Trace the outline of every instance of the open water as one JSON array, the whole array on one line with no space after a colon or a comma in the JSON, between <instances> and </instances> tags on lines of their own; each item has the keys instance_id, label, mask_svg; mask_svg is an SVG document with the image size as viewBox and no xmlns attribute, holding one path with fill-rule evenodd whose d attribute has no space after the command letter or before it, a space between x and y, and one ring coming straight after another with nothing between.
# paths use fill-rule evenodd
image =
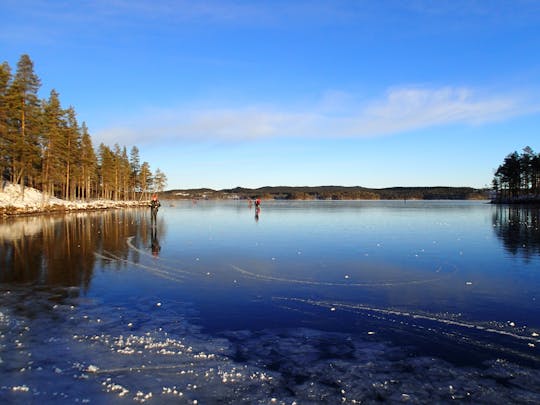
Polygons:
<instances>
[{"instance_id":1,"label":"open water","mask_svg":"<svg viewBox=\"0 0 540 405\"><path fill-rule=\"evenodd\" d=\"M362 403L444 403L448 402L493 403L540 403L540 208L494 206L483 202L445 201L359 201L265 202L258 213L244 201L163 202L155 227L146 208L50 216L35 216L0 220L0 403L119 403L267 404Z\"/></svg>"}]
</instances>

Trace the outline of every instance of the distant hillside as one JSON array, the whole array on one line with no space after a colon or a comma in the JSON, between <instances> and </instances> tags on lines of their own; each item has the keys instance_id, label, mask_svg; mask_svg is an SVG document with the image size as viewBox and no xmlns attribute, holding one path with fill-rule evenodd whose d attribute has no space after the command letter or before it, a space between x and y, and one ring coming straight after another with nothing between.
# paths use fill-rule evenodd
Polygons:
<instances>
[{"instance_id":1,"label":"distant hillside","mask_svg":"<svg viewBox=\"0 0 540 405\"><path fill-rule=\"evenodd\" d=\"M161 199L252 199L257 198L283 200L388 200L400 199L433 200L437 199L458 200L473 200L488 199L488 190L465 187L400 187L373 189L356 186L355 187L333 186L301 187L279 186L277 187L264 187L253 189L239 187L231 189L215 190L204 188L199 189L171 190L161 193Z\"/></svg>"}]
</instances>

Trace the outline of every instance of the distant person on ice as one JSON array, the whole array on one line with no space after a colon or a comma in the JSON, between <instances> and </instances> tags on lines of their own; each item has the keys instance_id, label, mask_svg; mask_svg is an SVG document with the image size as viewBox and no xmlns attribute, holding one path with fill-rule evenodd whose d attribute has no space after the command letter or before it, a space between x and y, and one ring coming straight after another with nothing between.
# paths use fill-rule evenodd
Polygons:
<instances>
[{"instance_id":1,"label":"distant person on ice","mask_svg":"<svg viewBox=\"0 0 540 405\"><path fill-rule=\"evenodd\" d=\"M258 223L260 211L261 210L260 207L261 202L260 198L257 198L255 201L255 221L257 221Z\"/></svg>"},{"instance_id":2,"label":"distant person on ice","mask_svg":"<svg viewBox=\"0 0 540 405\"><path fill-rule=\"evenodd\" d=\"M161 205L158 199L157 194L154 194L151 201L150 205L151 211L151 222L154 223L156 223L158 210Z\"/></svg>"}]
</instances>

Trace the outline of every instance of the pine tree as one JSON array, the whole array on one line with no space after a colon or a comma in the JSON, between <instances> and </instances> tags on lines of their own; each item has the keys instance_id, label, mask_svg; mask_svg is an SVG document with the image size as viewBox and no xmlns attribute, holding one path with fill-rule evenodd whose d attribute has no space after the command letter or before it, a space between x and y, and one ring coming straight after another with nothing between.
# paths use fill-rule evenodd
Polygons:
<instances>
[{"instance_id":1,"label":"pine tree","mask_svg":"<svg viewBox=\"0 0 540 405\"><path fill-rule=\"evenodd\" d=\"M540 154L536 154L538 155L534 155L531 161L532 181L532 188L531 188L533 195L537 197L537 199L540 195Z\"/></svg>"},{"instance_id":2,"label":"pine tree","mask_svg":"<svg viewBox=\"0 0 540 405\"><path fill-rule=\"evenodd\" d=\"M40 153L38 144L40 109L37 93L40 86L40 80L34 72L33 63L28 55L22 55L17 65L17 70L7 94L8 116L9 125L7 139L10 144L12 171L11 175L13 183L18 183L22 186L33 181L40 158Z\"/></svg>"},{"instance_id":3,"label":"pine tree","mask_svg":"<svg viewBox=\"0 0 540 405\"><path fill-rule=\"evenodd\" d=\"M113 166L114 178L113 182L114 198L115 201L119 199L120 186L121 166L121 151L120 147L117 142L113 147Z\"/></svg>"},{"instance_id":4,"label":"pine tree","mask_svg":"<svg viewBox=\"0 0 540 405\"><path fill-rule=\"evenodd\" d=\"M81 148L79 156L80 156L81 176L81 198L88 199L92 197L92 193L93 185L95 185L97 178L97 160L88 129L85 123L83 121L81 128Z\"/></svg>"},{"instance_id":5,"label":"pine tree","mask_svg":"<svg viewBox=\"0 0 540 405\"><path fill-rule=\"evenodd\" d=\"M44 192L51 195L55 196L55 186L60 184L63 180L63 173L64 167L63 163L64 147L64 133L66 129L65 112L61 107L58 93L53 89L50 93L49 101L44 102L41 140L42 150L42 186Z\"/></svg>"},{"instance_id":6,"label":"pine tree","mask_svg":"<svg viewBox=\"0 0 540 405\"><path fill-rule=\"evenodd\" d=\"M75 199L75 181L78 167L76 163L78 160L77 151L80 150L80 132L75 111L73 107L69 107L66 111L66 128L64 132L64 156L65 174L64 193L65 199Z\"/></svg>"},{"instance_id":7,"label":"pine tree","mask_svg":"<svg viewBox=\"0 0 540 405\"><path fill-rule=\"evenodd\" d=\"M157 167L154 177L154 190L157 192L162 192L165 188L167 184L167 178L165 174L158 168Z\"/></svg>"},{"instance_id":8,"label":"pine tree","mask_svg":"<svg viewBox=\"0 0 540 405\"><path fill-rule=\"evenodd\" d=\"M8 122L7 99L8 90L11 80L11 70L6 61L0 65L0 181L2 181L2 189L3 185L4 176L6 176L10 160L8 137Z\"/></svg>"},{"instance_id":9,"label":"pine tree","mask_svg":"<svg viewBox=\"0 0 540 405\"><path fill-rule=\"evenodd\" d=\"M100 194L101 198L108 199L112 199L113 194L114 190L114 177L115 173L114 160L114 155L110 148L101 142L98 149L99 173L99 183L101 190Z\"/></svg>"},{"instance_id":10,"label":"pine tree","mask_svg":"<svg viewBox=\"0 0 540 405\"><path fill-rule=\"evenodd\" d=\"M122 200L128 200L130 197L130 178L131 168L125 145L122 149L121 162L121 174L122 196Z\"/></svg>"},{"instance_id":11,"label":"pine tree","mask_svg":"<svg viewBox=\"0 0 540 405\"><path fill-rule=\"evenodd\" d=\"M139 180L141 188L141 194L140 199L144 198L145 193L149 192L151 190L152 184L152 174L150 168L150 166L148 162L143 162L139 175Z\"/></svg>"},{"instance_id":12,"label":"pine tree","mask_svg":"<svg viewBox=\"0 0 540 405\"><path fill-rule=\"evenodd\" d=\"M130 152L130 167L131 171L130 176L130 185L132 192L131 198L134 200L136 199L136 193L141 191L139 174L141 169L140 163L139 150L136 146L133 146Z\"/></svg>"}]
</instances>

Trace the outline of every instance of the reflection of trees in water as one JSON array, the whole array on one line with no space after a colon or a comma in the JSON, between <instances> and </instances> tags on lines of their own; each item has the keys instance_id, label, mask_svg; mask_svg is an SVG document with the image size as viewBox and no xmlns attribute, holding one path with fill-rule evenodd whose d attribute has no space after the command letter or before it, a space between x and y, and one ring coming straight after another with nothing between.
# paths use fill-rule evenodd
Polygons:
<instances>
[{"instance_id":1,"label":"reflection of trees in water","mask_svg":"<svg viewBox=\"0 0 540 405\"><path fill-rule=\"evenodd\" d=\"M33 283L45 285L66 287L75 286L88 290L96 261L95 252L108 252L113 255L129 261L139 262L138 252L129 250L126 240L131 236L142 239L143 243L150 242L151 233L145 210L132 209L70 214L61 217L55 216L47 216L18 219L8 224L0 224L0 282L23 283ZM29 227L20 225L32 221L32 233L25 231ZM126 265L117 260L114 266L121 267Z\"/></svg>"},{"instance_id":2,"label":"reflection of trees in water","mask_svg":"<svg viewBox=\"0 0 540 405\"><path fill-rule=\"evenodd\" d=\"M503 242L505 249L509 252L515 255L521 255L526 258L540 254L540 206L528 206L502 205L497 207L494 213L493 218L494 231Z\"/></svg>"},{"instance_id":3,"label":"reflection of trees in water","mask_svg":"<svg viewBox=\"0 0 540 405\"><path fill-rule=\"evenodd\" d=\"M8 239L0 236L0 282L12 281L19 282L27 282L33 280L37 280L40 274L40 268L42 264L42 256L40 253L42 246L42 240L37 236L31 236L13 239Z\"/></svg>"}]
</instances>

